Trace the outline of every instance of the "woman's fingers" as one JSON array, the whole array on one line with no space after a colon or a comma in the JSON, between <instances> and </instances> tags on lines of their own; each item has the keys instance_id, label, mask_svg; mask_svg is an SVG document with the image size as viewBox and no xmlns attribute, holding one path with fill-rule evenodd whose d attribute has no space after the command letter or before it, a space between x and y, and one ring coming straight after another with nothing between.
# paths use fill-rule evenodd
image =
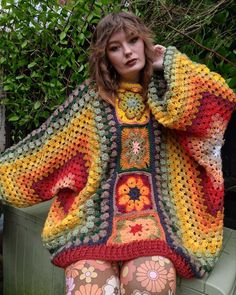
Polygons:
<instances>
[{"instance_id":1,"label":"woman's fingers","mask_svg":"<svg viewBox=\"0 0 236 295\"><path fill-rule=\"evenodd\" d=\"M157 44L158 45L154 45L154 49L156 53L161 54L163 54L165 52L166 48L164 46Z\"/></svg>"},{"instance_id":2,"label":"woman's fingers","mask_svg":"<svg viewBox=\"0 0 236 295\"><path fill-rule=\"evenodd\" d=\"M155 61L154 59L153 66L154 70L163 70L163 62L164 54L166 50L167 49L163 46L159 44L155 45L154 44L155 57Z\"/></svg>"}]
</instances>

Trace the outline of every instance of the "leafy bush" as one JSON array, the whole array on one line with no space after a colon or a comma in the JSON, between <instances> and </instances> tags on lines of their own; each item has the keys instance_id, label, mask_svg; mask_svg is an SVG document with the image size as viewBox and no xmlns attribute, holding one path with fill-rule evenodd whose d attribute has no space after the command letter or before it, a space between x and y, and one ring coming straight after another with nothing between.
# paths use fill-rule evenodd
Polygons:
<instances>
[{"instance_id":1,"label":"leafy bush","mask_svg":"<svg viewBox=\"0 0 236 295\"><path fill-rule=\"evenodd\" d=\"M119 1L113 0L111 5L109 0L89 1L80 0L76 1L70 1L68 5L61 5L54 0L43 1L33 0L19 0L17 1L2 1L2 7L0 15L0 26L1 30L0 35L0 66L3 70L3 89L7 93L6 98L1 100L1 104L6 105L7 117L12 127L11 133L12 141L16 142L45 120L56 107L62 103L67 95L81 82L88 76L88 67L87 62L89 42L91 35L98 20L109 11L120 9Z\"/></svg>"},{"instance_id":2,"label":"leafy bush","mask_svg":"<svg viewBox=\"0 0 236 295\"><path fill-rule=\"evenodd\" d=\"M3 72L3 87L7 94L6 98L1 100L1 104L6 104L8 120L11 124L11 134L12 142L16 142L45 120L56 107L62 103L67 95L81 82L88 76L88 67L87 62L89 42L93 30L100 18L109 12L124 9L131 10L144 19L145 22L151 26L155 34L156 42L165 45L174 45L190 56L193 60L207 64L210 68L222 74L229 83L232 88L236 88L236 42L235 38L236 26L234 19L236 12L236 3L232 0L199 0L186 1L172 0L151 0L147 1L139 0L121 1L115 0L111 1L107 0L80 0L74 1L60 0L61 4L53 0L20 0L16 1L10 0L2 0L2 8L0 12L0 68Z\"/></svg>"},{"instance_id":3,"label":"leafy bush","mask_svg":"<svg viewBox=\"0 0 236 295\"><path fill-rule=\"evenodd\" d=\"M219 72L227 81L232 89L236 89L236 41L235 37L236 31L236 24L235 20L236 10L236 2L233 0L222 0L218 1L212 0L194 0L190 1L170 0L157 0L142 1L137 0L130 1L131 9L136 11L151 27L155 34L156 42L166 46L171 44L176 46L194 60L206 64L212 70Z\"/></svg>"}]
</instances>

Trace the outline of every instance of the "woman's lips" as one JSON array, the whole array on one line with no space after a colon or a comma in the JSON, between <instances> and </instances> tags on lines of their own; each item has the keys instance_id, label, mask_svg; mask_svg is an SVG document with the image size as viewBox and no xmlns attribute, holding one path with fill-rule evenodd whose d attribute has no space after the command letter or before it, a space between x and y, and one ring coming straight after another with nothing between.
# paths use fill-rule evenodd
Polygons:
<instances>
[{"instance_id":1,"label":"woman's lips","mask_svg":"<svg viewBox=\"0 0 236 295\"><path fill-rule=\"evenodd\" d=\"M132 59L128 61L127 61L125 65L130 66L132 66L136 64L137 59Z\"/></svg>"}]
</instances>

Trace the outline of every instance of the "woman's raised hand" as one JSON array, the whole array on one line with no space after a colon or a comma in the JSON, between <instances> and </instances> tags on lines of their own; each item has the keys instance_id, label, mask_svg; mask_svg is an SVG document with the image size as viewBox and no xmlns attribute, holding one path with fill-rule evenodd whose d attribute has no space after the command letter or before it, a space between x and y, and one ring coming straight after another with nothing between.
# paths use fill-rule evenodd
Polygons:
<instances>
[{"instance_id":1,"label":"woman's raised hand","mask_svg":"<svg viewBox=\"0 0 236 295\"><path fill-rule=\"evenodd\" d=\"M155 56L153 64L153 69L156 70L163 70L163 64L164 56L166 49L167 48L161 45L157 44L158 45L154 45Z\"/></svg>"}]
</instances>

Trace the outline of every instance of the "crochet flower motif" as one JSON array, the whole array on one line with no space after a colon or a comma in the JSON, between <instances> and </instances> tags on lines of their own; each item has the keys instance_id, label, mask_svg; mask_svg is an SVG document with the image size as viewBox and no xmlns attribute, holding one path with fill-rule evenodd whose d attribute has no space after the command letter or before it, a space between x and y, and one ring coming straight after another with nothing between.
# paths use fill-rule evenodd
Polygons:
<instances>
[{"instance_id":1,"label":"crochet flower motif","mask_svg":"<svg viewBox=\"0 0 236 295\"><path fill-rule=\"evenodd\" d=\"M116 199L118 211L121 213L126 213L134 211L139 211L152 208L151 195L151 188L149 180L147 176L133 173L126 175L122 175L118 180L116 187Z\"/></svg>"},{"instance_id":2,"label":"crochet flower motif","mask_svg":"<svg viewBox=\"0 0 236 295\"><path fill-rule=\"evenodd\" d=\"M122 216L115 219L114 228L115 229L112 235L109 240L109 243L114 244L131 243L129 242L151 239L156 239L165 240L165 235L159 219L156 213L153 213L149 211L149 212L141 214L137 217L133 216L128 219Z\"/></svg>"},{"instance_id":3,"label":"crochet flower motif","mask_svg":"<svg viewBox=\"0 0 236 295\"><path fill-rule=\"evenodd\" d=\"M141 127L143 128L123 128L121 138L122 136L122 151L120 161L120 165L122 169L132 169L130 168L147 169L148 166L149 168L150 162L150 155L149 151L150 149L148 135L148 130L149 129Z\"/></svg>"},{"instance_id":4,"label":"crochet flower motif","mask_svg":"<svg viewBox=\"0 0 236 295\"><path fill-rule=\"evenodd\" d=\"M140 149L141 149L140 146L141 145L140 142L136 141L133 141L132 144L133 148L133 152L135 155L139 153Z\"/></svg>"},{"instance_id":5,"label":"crochet flower motif","mask_svg":"<svg viewBox=\"0 0 236 295\"><path fill-rule=\"evenodd\" d=\"M136 118L137 120L141 119L145 109L145 105L143 101L142 97L139 93L135 93L126 91L127 92L121 93L119 93L119 100L118 104L120 109L124 111L125 114L128 119L132 119Z\"/></svg>"}]
</instances>

